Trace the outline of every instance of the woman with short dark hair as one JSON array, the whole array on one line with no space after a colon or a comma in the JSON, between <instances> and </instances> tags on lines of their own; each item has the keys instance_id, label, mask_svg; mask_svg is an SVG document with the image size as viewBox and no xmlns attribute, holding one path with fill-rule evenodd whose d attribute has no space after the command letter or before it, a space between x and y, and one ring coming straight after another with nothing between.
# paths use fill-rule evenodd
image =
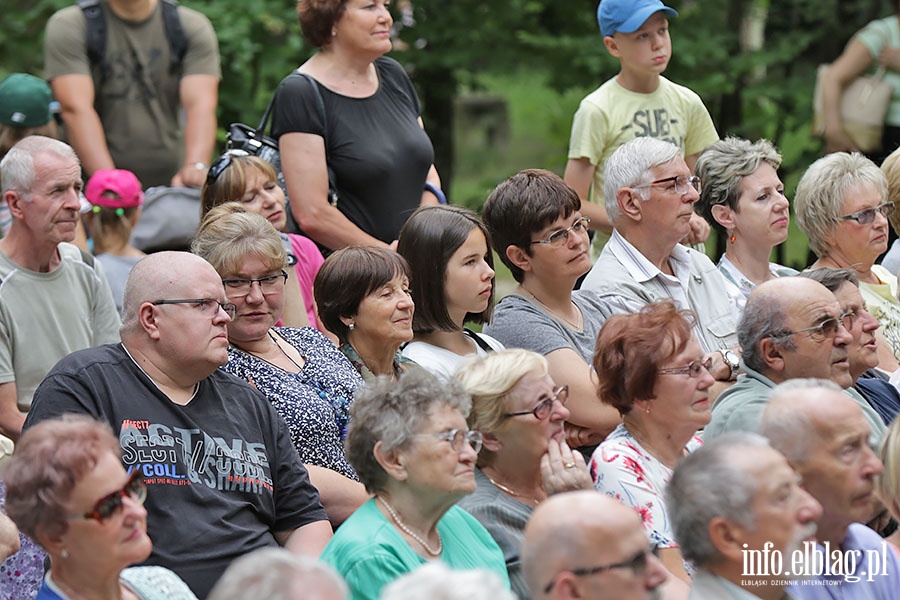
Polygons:
<instances>
[{"instance_id":1,"label":"woman with short dark hair","mask_svg":"<svg viewBox=\"0 0 900 600\"><path fill-rule=\"evenodd\" d=\"M639 513L652 542L661 546L660 557L670 572L689 582L678 547L674 539L664 501L665 488L678 460L703 442L696 435L711 419L709 391L715 380L708 370L712 363L692 333L693 314L689 311L678 310L671 301L647 304L639 313L613 316L608 320L599 334L593 363L599 381L598 394L604 402L616 408L624 421L595 449L590 465L596 488L632 507Z\"/></svg>"},{"instance_id":2,"label":"woman with short dark hair","mask_svg":"<svg viewBox=\"0 0 900 600\"><path fill-rule=\"evenodd\" d=\"M316 302L323 325L338 337L340 348L367 382L382 374L395 379L413 363L399 353L400 346L413 337L412 323L415 306L409 291L410 271L408 263L401 255L385 248L362 246L353 246L338 251L328 257L319 272L315 282Z\"/></svg>"},{"instance_id":3,"label":"woman with short dark hair","mask_svg":"<svg viewBox=\"0 0 900 600\"><path fill-rule=\"evenodd\" d=\"M493 257L487 229L475 213L465 208L453 206L435 206L419 208L402 228L397 252L406 258L412 271L411 290L416 307L413 323L414 339L403 348L403 355L441 378L450 378L469 354L483 356L487 353L503 349L503 344L485 334L476 333L464 327L467 322L482 324L489 322L493 307L494 285Z\"/></svg>"},{"instance_id":4,"label":"woman with short dark hair","mask_svg":"<svg viewBox=\"0 0 900 600\"><path fill-rule=\"evenodd\" d=\"M471 405L468 395L453 381L441 382L423 369L414 369L400 375L397 381L381 376L361 389L351 411L351 422L347 440L347 455L367 490L375 496L354 513L338 530L321 555L321 559L333 566L348 582L353 600L376 599L384 585L431 560L440 560L455 569L488 568L509 585L503 555L490 535L476 519L455 505L459 499L475 490L474 466L482 441L480 432L468 428L466 421Z\"/></svg>"},{"instance_id":5,"label":"woman with short dark hair","mask_svg":"<svg viewBox=\"0 0 900 600\"><path fill-rule=\"evenodd\" d=\"M84 415L66 415L60 418L44 421L25 431L19 441L14 455L5 466L4 479L7 486L6 510L20 530L42 545L50 557L51 565L36 600L91 598L106 600L135 597L147 600L179 599L196 600L195 596L176 574L162 567L125 567L144 561L151 553L152 543L146 532L147 511L142 507L147 491L139 466L127 474L121 463L119 442L107 425Z\"/></svg>"},{"instance_id":6,"label":"woman with short dark hair","mask_svg":"<svg viewBox=\"0 0 900 600\"><path fill-rule=\"evenodd\" d=\"M434 162L434 152L420 117L421 108L417 94L402 65L384 55L392 49L391 30L393 23L387 0L300 0L296 7L305 41L319 50L297 70L307 78L294 73L285 78L276 93L272 116L272 134L279 142L282 168L290 200L290 209L302 230L322 246L335 250L350 245L374 245L385 247L395 239L408 215L421 204L436 204L443 196ZM336 202L329 192L330 183L335 187Z\"/></svg>"}]
</instances>

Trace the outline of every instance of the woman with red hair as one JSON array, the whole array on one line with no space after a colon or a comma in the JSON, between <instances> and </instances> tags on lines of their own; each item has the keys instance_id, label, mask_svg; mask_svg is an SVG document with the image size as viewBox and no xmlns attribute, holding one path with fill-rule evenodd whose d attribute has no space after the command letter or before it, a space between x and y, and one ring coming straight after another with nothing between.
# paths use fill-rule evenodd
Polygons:
<instances>
[{"instance_id":1,"label":"woman with red hair","mask_svg":"<svg viewBox=\"0 0 900 600\"><path fill-rule=\"evenodd\" d=\"M711 362L691 332L693 315L690 311L678 310L671 301L648 304L639 313L613 316L604 325L599 334L593 364L599 381L598 394L602 401L616 408L624 420L593 453L590 466L596 489L634 508L640 515L651 541L660 548L660 558L672 574L689 581L680 552L674 539L664 502L665 489L676 463L686 454L702 443L695 433L711 419L709 390L715 381L709 370Z\"/></svg>"}]
</instances>

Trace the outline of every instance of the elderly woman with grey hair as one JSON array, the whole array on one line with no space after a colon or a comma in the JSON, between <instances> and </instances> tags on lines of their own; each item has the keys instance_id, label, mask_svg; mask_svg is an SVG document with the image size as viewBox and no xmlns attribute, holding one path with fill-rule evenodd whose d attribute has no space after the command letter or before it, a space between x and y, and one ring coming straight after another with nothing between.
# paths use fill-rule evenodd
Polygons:
<instances>
[{"instance_id":1,"label":"elderly woman with grey hair","mask_svg":"<svg viewBox=\"0 0 900 600\"><path fill-rule=\"evenodd\" d=\"M845 268L854 270L860 282L860 290L869 310L881 324L883 332L895 356L900 358L900 302L897 298L897 280L889 271L874 262L888 247L888 217L894 212L894 205L888 198L885 174L867 158L858 153L849 154L841 152L828 155L814 162L802 176L795 194L795 209L798 225L808 237L810 248L819 257L810 268Z\"/></svg>"},{"instance_id":2,"label":"elderly woman with grey hair","mask_svg":"<svg viewBox=\"0 0 900 600\"><path fill-rule=\"evenodd\" d=\"M697 160L695 171L703 183L699 199L694 208L716 230L727 238L726 249L717 266L724 277L728 294L739 316L743 309L748 295L759 284L772 278L797 274L794 270L769 261L773 248L787 240L790 216L789 203L784 194L784 186L777 173L783 159L772 143L764 139L753 142L735 137L727 137L706 148Z\"/></svg>"},{"instance_id":3,"label":"elderly woman with grey hair","mask_svg":"<svg viewBox=\"0 0 900 600\"><path fill-rule=\"evenodd\" d=\"M480 432L468 429L466 419L472 405L468 395L453 381L442 383L421 368L401 373L396 382L382 376L361 388L351 409L351 418L346 445L346 454L368 492L375 495L345 521L323 552L322 559L336 569L350 585L352 599L376 599L384 585L431 560L438 559L455 569L488 568L509 585L503 554L488 532L476 519L454 504L475 489L475 462L483 440Z\"/></svg>"}]
</instances>

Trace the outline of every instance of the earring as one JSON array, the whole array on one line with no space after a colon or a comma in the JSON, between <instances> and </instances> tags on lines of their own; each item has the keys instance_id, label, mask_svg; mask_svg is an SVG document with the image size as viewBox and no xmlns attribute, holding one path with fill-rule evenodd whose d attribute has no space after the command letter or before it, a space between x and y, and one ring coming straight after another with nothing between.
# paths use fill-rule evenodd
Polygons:
<instances>
[{"instance_id":1,"label":"earring","mask_svg":"<svg viewBox=\"0 0 900 600\"><path fill-rule=\"evenodd\" d=\"M651 414L651 408L648 403L645 409L645 413L647 414Z\"/></svg>"},{"instance_id":2,"label":"earring","mask_svg":"<svg viewBox=\"0 0 900 600\"><path fill-rule=\"evenodd\" d=\"M69 556L69 555L68 551L64 548L63 548L60 553L60 555L63 559L67 559Z\"/></svg>"},{"instance_id":3,"label":"earring","mask_svg":"<svg viewBox=\"0 0 900 600\"><path fill-rule=\"evenodd\" d=\"M348 324L348 329L351 331L353 331L355 327L355 324L352 322Z\"/></svg>"},{"instance_id":4,"label":"earring","mask_svg":"<svg viewBox=\"0 0 900 600\"><path fill-rule=\"evenodd\" d=\"M736 238L733 232L730 236L729 239L730 243L733 244L735 243Z\"/></svg>"},{"instance_id":5,"label":"earring","mask_svg":"<svg viewBox=\"0 0 900 600\"><path fill-rule=\"evenodd\" d=\"M331 33L332 37L335 37L336 35L336 30L334 29L332 29Z\"/></svg>"}]
</instances>

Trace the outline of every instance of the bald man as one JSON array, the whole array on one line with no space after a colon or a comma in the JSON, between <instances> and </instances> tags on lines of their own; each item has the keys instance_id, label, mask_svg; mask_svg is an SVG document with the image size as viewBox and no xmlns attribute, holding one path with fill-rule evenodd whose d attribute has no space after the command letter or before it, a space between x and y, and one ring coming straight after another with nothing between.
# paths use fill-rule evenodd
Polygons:
<instances>
[{"instance_id":1,"label":"bald man","mask_svg":"<svg viewBox=\"0 0 900 600\"><path fill-rule=\"evenodd\" d=\"M823 511L818 523L816 554L834 563L836 557L841 557L844 563L825 571L822 561L806 560L804 566L819 585L792 585L789 591L798 599L840 598L893 599L900 588L900 561L880 536L863 524L873 516L878 504L875 494L875 479L883 470L882 463L866 442L870 428L859 406L828 381L801 379L778 385L760 421L760 433L769 439L772 446L783 453L802 480L801 486L822 505Z\"/></svg>"},{"instance_id":2,"label":"bald man","mask_svg":"<svg viewBox=\"0 0 900 600\"><path fill-rule=\"evenodd\" d=\"M209 263L187 252L161 252L142 259L133 269L125 286L121 342L76 352L59 361L38 388L25 427L66 412L86 413L108 422L118 434L127 471L140 470L148 487L148 532L155 545L147 563L170 568L184 579L200 599L204 597L231 561L257 548L281 545L300 554L317 556L331 537L331 527L284 424L265 397L248 384L217 369L228 359L226 328L236 308L226 300L221 278Z\"/></svg>"},{"instance_id":3,"label":"bald man","mask_svg":"<svg viewBox=\"0 0 900 600\"><path fill-rule=\"evenodd\" d=\"M835 295L819 282L803 277L782 277L762 283L749 296L738 329L744 371L735 384L721 394L712 408L712 419L705 429L704 438L708 440L727 431L755 431L773 388L778 384L795 378L817 378L832 381L859 405L869 423L872 433L871 443L876 446L886 428L880 416L852 386L853 378L850 369L849 348L854 338L847 327L851 325Z\"/></svg>"},{"instance_id":4,"label":"bald man","mask_svg":"<svg viewBox=\"0 0 900 600\"><path fill-rule=\"evenodd\" d=\"M639 517L633 510L613 499L593 491L580 491L554 495L536 508L525 529L522 553L525 577L534 599L589 598L593 600L649 600L658 598L668 575L665 568L653 552Z\"/></svg>"}]
</instances>

